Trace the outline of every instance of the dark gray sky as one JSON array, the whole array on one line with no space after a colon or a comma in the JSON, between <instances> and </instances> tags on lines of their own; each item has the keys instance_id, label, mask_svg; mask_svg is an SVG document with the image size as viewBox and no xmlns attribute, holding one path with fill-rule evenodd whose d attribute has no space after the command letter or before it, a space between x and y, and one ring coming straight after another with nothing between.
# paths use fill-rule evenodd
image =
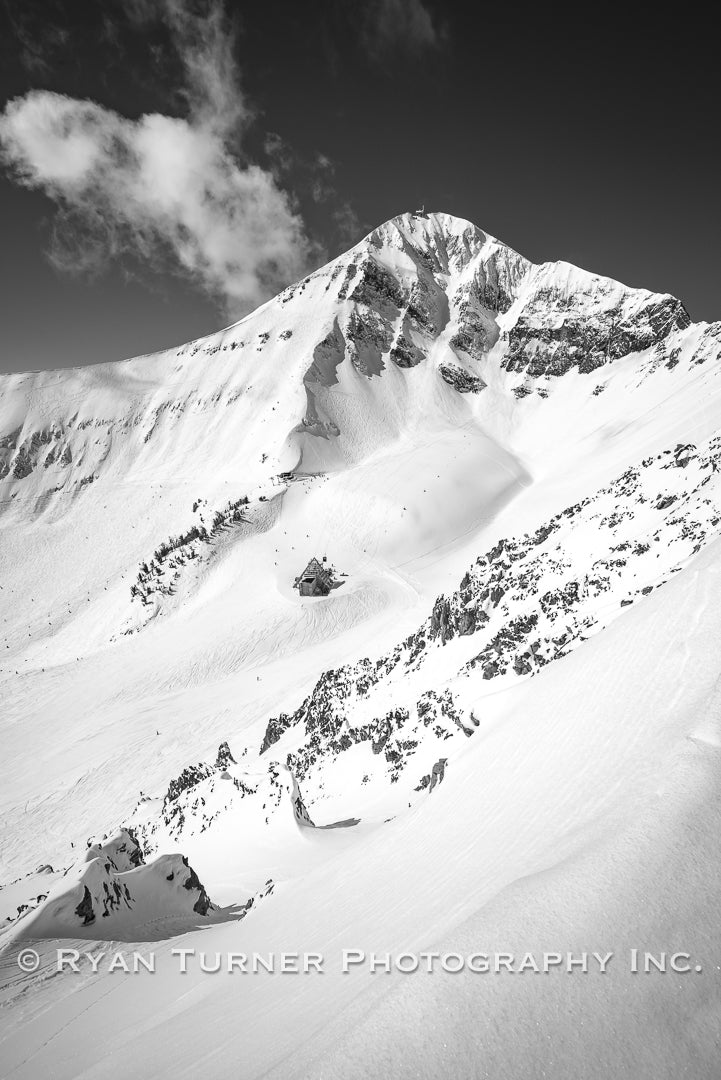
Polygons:
<instances>
[{"instance_id":1,"label":"dark gray sky","mask_svg":"<svg viewBox=\"0 0 721 1080\"><path fill-rule=\"evenodd\" d=\"M721 78L714 36L690 19L637 21L604 8L554 20L547 7L531 15L436 0L313 0L253 4L207 0L111 0L97 5L48 0L0 0L0 138L5 150L0 192L1 372L113 360L179 343L224 325L395 214L420 205L468 218L535 261L563 259L634 285L676 294L695 320L721 320L717 251L720 243L718 118Z\"/></svg>"}]
</instances>

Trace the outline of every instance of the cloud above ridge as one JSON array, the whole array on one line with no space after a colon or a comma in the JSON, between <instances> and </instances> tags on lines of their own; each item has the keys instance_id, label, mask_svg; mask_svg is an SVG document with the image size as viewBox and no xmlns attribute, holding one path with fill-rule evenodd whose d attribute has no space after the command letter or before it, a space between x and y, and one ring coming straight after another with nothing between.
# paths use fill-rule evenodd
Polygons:
<instances>
[{"instance_id":1,"label":"cloud above ridge","mask_svg":"<svg viewBox=\"0 0 721 1080\"><path fill-rule=\"evenodd\" d=\"M273 173L246 159L241 150L242 137L253 115L242 93L234 51L235 33L219 0L192 6L185 0L166 0L153 4L137 0L129 7L136 19L163 18L184 73L184 116L150 113L131 120L97 103L38 89L10 101L0 116L0 156L19 184L42 191L56 203L50 258L60 270L99 272L114 258L130 254L155 267L171 268L192 280L217 301L231 318L255 307L306 270L311 249L301 218Z\"/></svg>"}]
</instances>

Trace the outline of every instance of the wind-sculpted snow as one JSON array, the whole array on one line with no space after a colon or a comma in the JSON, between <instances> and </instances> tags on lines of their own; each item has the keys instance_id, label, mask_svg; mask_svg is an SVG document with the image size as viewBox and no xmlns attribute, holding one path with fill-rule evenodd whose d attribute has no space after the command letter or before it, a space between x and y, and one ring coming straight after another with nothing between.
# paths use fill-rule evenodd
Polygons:
<instances>
[{"instance_id":1,"label":"wind-sculpted snow","mask_svg":"<svg viewBox=\"0 0 721 1080\"><path fill-rule=\"evenodd\" d=\"M141 937L160 922L192 919L194 915L209 916L215 909L198 877L183 855L161 855L146 864L133 830L121 829L118 834L96 843L90 842L81 859L66 871L34 908L25 912L15 928L20 937L33 938L90 936L95 939L113 939L130 940Z\"/></svg>"},{"instance_id":2,"label":"wind-sculpted snow","mask_svg":"<svg viewBox=\"0 0 721 1080\"><path fill-rule=\"evenodd\" d=\"M108 874L122 873L144 864L144 859L142 850L133 831L127 828L121 828L111 835L107 835L100 840L89 839L79 864L86 864L97 859L106 868ZM25 896L24 903L18 904L14 913L7 903L3 904L5 925L13 923L15 919L37 909L48 897L48 885L69 874L69 868L55 870L51 865L47 864L38 868L34 873L27 875L10 884L17 886L13 891ZM117 907L123 891L119 888L105 894L105 910ZM32 895L33 884L46 886L46 891Z\"/></svg>"}]
</instances>

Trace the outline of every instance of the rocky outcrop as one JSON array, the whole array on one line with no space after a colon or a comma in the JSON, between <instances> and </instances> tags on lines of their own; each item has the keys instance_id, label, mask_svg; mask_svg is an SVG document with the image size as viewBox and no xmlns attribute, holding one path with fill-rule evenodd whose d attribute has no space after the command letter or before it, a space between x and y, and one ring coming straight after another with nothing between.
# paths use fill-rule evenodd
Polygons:
<instances>
[{"instance_id":1,"label":"rocky outcrop","mask_svg":"<svg viewBox=\"0 0 721 1080\"><path fill-rule=\"evenodd\" d=\"M260 754L265 753L273 744L277 742L293 721L291 717L285 713L281 713L278 717L269 719L260 748Z\"/></svg>"},{"instance_id":2,"label":"rocky outcrop","mask_svg":"<svg viewBox=\"0 0 721 1080\"><path fill-rule=\"evenodd\" d=\"M380 376L385 368L383 357L390 349L393 339L392 325L371 309L365 312L355 309L349 317L346 329L348 353L351 361L356 370L366 377Z\"/></svg>"},{"instance_id":3,"label":"rocky outcrop","mask_svg":"<svg viewBox=\"0 0 721 1080\"><path fill-rule=\"evenodd\" d=\"M675 330L682 330L690 326L690 319L682 304L673 297L659 298L651 295L646 303L637 308L630 306L630 297L614 306L591 315L583 293L566 295L543 289L524 308L516 323L509 330L506 339L507 345L502 365L508 371L523 372L534 378L545 376L560 376L575 368L582 374L587 374L609 362L659 344Z\"/></svg>"},{"instance_id":4,"label":"rocky outcrop","mask_svg":"<svg viewBox=\"0 0 721 1080\"><path fill-rule=\"evenodd\" d=\"M67 434L64 425L48 427L33 431L21 438L22 428L17 428L0 439L0 480L10 475L16 480L25 480L41 463L46 469L55 464L65 469L72 464L72 454L68 443L62 446Z\"/></svg>"},{"instance_id":5,"label":"rocky outcrop","mask_svg":"<svg viewBox=\"0 0 721 1080\"><path fill-rule=\"evenodd\" d=\"M423 776L414 791L423 791L427 789L430 795L434 788L444 780L445 776L445 769L448 762L448 758L440 758L433 766L431 772Z\"/></svg>"},{"instance_id":6,"label":"rocky outcrop","mask_svg":"<svg viewBox=\"0 0 721 1080\"><path fill-rule=\"evenodd\" d=\"M423 350L416 345L401 333L396 340L390 352L390 359L400 368L412 368L418 366L424 358Z\"/></svg>"},{"instance_id":7,"label":"rocky outcrop","mask_svg":"<svg viewBox=\"0 0 721 1080\"><path fill-rule=\"evenodd\" d=\"M406 296L401 285L391 272L384 267L372 256L367 256L359 267L352 288L349 293L349 298L374 310L382 312L387 312L389 308L399 310L406 300Z\"/></svg>"},{"instance_id":8,"label":"rocky outcrop","mask_svg":"<svg viewBox=\"0 0 721 1080\"><path fill-rule=\"evenodd\" d=\"M98 857L108 863L113 870L119 872L124 872L144 864L143 853L137 838L132 829L125 827L113 834L104 836L100 841L89 840L84 857L84 862L89 862Z\"/></svg>"},{"instance_id":9,"label":"rocky outcrop","mask_svg":"<svg viewBox=\"0 0 721 1080\"><path fill-rule=\"evenodd\" d=\"M229 764L237 764L231 752L228 742L225 741L220 744L214 765L215 769L226 769Z\"/></svg>"},{"instance_id":10,"label":"rocky outcrop","mask_svg":"<svg viewBox=\"0 0 721 1080\"><path fill-rule=\"evenodd\" d=\"M486 387L486 384L480 376L475 376L454 365L448 364L441 364L439 367L439 372L446 383L447 383L460 393L478 393Z\"/></svg>"},{"instance_id":11,"label":"rocky outcrop","mask_svg":"<svg viewBox=\"0 0 721 1080\"><path fill-rule=\"evenodd\" d=\"M83 897L81 901L75 909L75 914L81 921L83 925L88 925L95 921L95 913L93 907L91 894L88 887L84 885L83 892Z\"/></svg>"},{"instance_id":12,"label":"rocky outcrop","mask_svg":"<svg viewBox=\"0 0 721 1080\"><path fill-rule=\"evenodd\" d=\"M198 896L193 904L192 910L196 913L203 916L207 915L213 906L202 884L193 868L189 866L188 859L183 856L182 861L188 872L186 879L183 883L183 888L188 891L199 892Z\"/></svg>"}]
</instances>

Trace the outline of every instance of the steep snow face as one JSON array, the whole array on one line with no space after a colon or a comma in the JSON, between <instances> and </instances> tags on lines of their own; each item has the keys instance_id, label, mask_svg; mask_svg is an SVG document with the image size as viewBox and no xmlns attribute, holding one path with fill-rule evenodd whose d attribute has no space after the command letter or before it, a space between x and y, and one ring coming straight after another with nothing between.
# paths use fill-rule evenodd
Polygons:
<instances>
[{"instance_id":1,"label":"steep snow face","mask_svg":"<svg viewBox=\"0 0 721 1080\"><path fill-rule=\"evenodd\" d=\"M341 404L323 391L338 384L339 366L346 360L371 381L389 366L406 370L424 359L449 320L449 290L469 277L480 282L491 326L495 306L530 265L468 223L435 214L420 225L408 215L378 229L348 253L291 288L233 327L175 350L122 363L56 373L10 376L3 380L1 470L9 497L44 498L36 513L62 501L52 496L78 490L108 475L118 480L192 478L195 463L203 480L203 451L209 449L224 477L234 476L239 465L250 478L271 476L275 467L296 465L299 438L308 433L331 435L332 455L359 457L358 428L343 426ZM386 409L373 433L372 450L379 449L378 435L385 427L389 438L408 420L406 406L420 389L397 379L384 385L380 397ZM258 467L264 453L270 467Z\"/></svg>"},{"instance_id":2,"label":"steep snow face","mask_svg":"<svg viewBox=\"0 0 721 1080\"><path fill-rule=\"evenodd\" d=\"M87 369L6 377L0 383L0 675L2 742L9 782L0 793L2 882L11 939L68 935L138 940L181 933L235 918L261 928L304 926L293 897L344 912L343 881L378 894L393 910L414 910L413 941L444 934L475 908L452 900L453 866L426 897L418 873L408 873L408 897L391 897L377 868L403 854L406 833L421 850L419 818L439 837L477 819L471 778L481 769L495 801L482 810L512 830L488 843L494 872L481 882L471 864L473 835L455 851L459 875L483 896L569 852L623 804L634 770L587 806L581 786L568 780L569 815L556 814L543 784L526 792L539 834L520 825L512 784L499 783L481 751L493 745L500 776L519 765L506 726L531 713L551 684L565 694L562 672L586 671L589 637L622 641L625 619L643 624L645 609L710 555L720 524L721 324L693 326L679 301L598 277L564 263L533 264L468 222L440 214L409 214L389 221L347 252L229 329L162 354ZM301 597L293 584L312 556L326 557L333 585L327 597ZM555 754L552 725L537 738L545 754ZM608 741L603 744L605 775L615 775ZM643 738L661 739L647 717Z\"/></svg>"}]
</instances>

